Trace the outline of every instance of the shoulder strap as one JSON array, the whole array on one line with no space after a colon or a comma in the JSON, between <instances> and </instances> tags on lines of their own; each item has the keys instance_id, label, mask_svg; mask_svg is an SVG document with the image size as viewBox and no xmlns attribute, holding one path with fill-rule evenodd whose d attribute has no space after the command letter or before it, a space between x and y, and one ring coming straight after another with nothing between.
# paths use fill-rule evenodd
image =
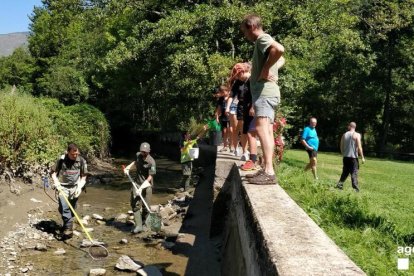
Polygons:
<instances>
[{"instance_id":1,"label":"shoulder strap","mask_svg":"<svg viewBox=\"0 0 414 276\"><path fill-rule=\"evenodd\" d=\"M56 170L56 174L59 175L61 168L62 170L63 163L65 156L66 155L63 155L59 158Z\"/></svg>"}]
</instances>

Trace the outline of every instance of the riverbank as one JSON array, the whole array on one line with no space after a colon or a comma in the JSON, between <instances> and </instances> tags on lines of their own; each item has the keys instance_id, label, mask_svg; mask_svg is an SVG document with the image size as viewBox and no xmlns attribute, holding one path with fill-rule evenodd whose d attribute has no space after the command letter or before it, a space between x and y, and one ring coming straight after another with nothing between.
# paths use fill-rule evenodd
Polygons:
<instances>
[{"instance_id":1,"label":"riverbank","mask_svg":"<svg viewBox=\"0 0 414 276\"><path fill-rule=\"evenodd\" d=\"M157 156L157 173L156 184L159 189L155 189L152 205L164 205L170 201L177 212L170 215L171 219L160 234L150 233L135 235L130 234L132 226L129 220L129 194L130 184L119 168L119 164L129 163L131 160L116 160L115 165L101 164L90 169L92 176L86 192L82 194L78 202L77 211L80 217L91 217L85 227L92 228L90 234L95 239L105 242L110 254L105 260L93 261L85 249L78 247L85 238L79 226L75 227L78 235L67 241L63 242L56 239L56 230L61 223L56 204L46 195L40 183L30 185L21 183L22 190L20 195L13 195L2 185L3 190L1 194L4 204L0 208L2 223L7 226L2 229L0 246L3 252L0 263L0 275L17 275L27 273L31 275L87 275L92 268L104 268L108 275L125 275L114 267L121 255L127 255L145 265L154 267L166 275L199 275L200 265L211 268L218 268L218 264L214 265L218 258L214 257L215 252L205 252L203 264L194 264L194 252L198 251L195 246L209 247L214 251L208 239L208 227L192 222L193 217L199 220L201 215L197 214L199 207L194 208L189 206L196 202L197 206L207 206L202 191L212 186L212 179L201 174L193 200L189 200L192 196L183 198L183 193L177 193L181 176L181 166L176 162ZM174 198L181 201L179 210L174 203ZM199 240L199 231L204 231L205 239ZM45 190L54 199L54 190ZM94 219L94 214L102 215L102 220ZM202 227L195 230L189 225L198 225ZM207 171L213 172L214 168L205 167ZM181 224L185 216L185 225ZM216 261L209 262L209 258ZM197 242L192 244L192 240Z\"/></svg>"}]
</instances>

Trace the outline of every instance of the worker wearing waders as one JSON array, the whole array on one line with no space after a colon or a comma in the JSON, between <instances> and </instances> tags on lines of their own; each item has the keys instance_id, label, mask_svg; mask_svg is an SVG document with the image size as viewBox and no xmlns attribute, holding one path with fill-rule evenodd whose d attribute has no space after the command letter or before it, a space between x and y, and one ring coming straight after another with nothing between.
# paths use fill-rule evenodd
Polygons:
<instances>
[{"instance_id":1,"label":"worker wearing waders","mask_svg":"<svg viewBox=\"0 0 414 276\"><path fill-rule=\"evenodd\" d=\"M143 231L143 221L148 213L147 209L143 208L143 204L138 192L141 192L143 197L149 206L150 205L152 194L153 177L156 173L156 165L155 161L150 154L150 143L143 142L140 146L140 151L136 155L136 161L134 161L130 164L124 169L124 173L128 174L130 169L134 164L136 168L136 182L141 186L150 184L150 186L140 191L132 187L130 204L132 209L134 213L135 227L131 232L136 234Z\"/></svg>"},{"instance_id":2,"label":"worker wearing waders","mask_svg":"<svg viewBox=\"0 0 414 276\"><path fill-rule=\"evenodd\" d=\"M80 156L79 150L76 144L68 144L67 153L61 156L57 161L51 172L53 181L53 188L59 192L58 202L59 200L59 212L62 216L63 224L62 228L63 234L62 238L71 238L73 234L73 227L74 215L61 192L65 194L73 208L76 208L76 205L78 198L82 191L86 183L87 171L87 165L85 159Z\"/></svg>"}]
</instances>

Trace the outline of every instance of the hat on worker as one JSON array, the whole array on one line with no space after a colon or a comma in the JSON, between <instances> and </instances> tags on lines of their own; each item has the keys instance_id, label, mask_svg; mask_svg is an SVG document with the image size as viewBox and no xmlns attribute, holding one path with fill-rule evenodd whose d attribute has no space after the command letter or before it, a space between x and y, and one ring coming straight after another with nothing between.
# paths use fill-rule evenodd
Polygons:
<instances>
[{"instance_id":1,"label":"hat on worker","mask_svg":"<svg viewBox=\"0 0 414 276\"><path fill-rule=\"evenodd\" d=\"M143 152L150 152L150 144L146 142L142 142L144 143L141 143L140 147L140 151Z\"/></svg>"}]
</instances>

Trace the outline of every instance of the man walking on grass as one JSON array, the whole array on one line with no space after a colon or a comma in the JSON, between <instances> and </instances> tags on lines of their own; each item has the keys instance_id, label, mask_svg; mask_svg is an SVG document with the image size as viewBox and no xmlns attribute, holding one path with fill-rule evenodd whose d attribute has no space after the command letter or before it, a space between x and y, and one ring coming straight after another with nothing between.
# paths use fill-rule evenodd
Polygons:
<instances>
[{"instance_id":1,"label":"man walking on grass","mask_svg":"<svg viewBox=\"0 0 414 276\"><path fill-rule=\"evenodd\" d=\"M275 109L280 102L280 90L277 82L278 78L278 71L276 63L282 56L284 48L281 44L277 42L268 34L263 31L260 17L256 15L247 15L243 20L241 24L241 29L246 39L254 43L254 49L250 82L254 114L256 122L256 131L262 147L264 160L264 169L248 177L249 183L267 185L276 183L276 178L272 162L274 141L272 124L274 120Z\"/></svg>"},{"instance_id":2,"label":"man walking on grass","mask_svg":"<svg viewBox=\"0 0 414 276\"><path fill-rule=\"evenodd\" d=\"M316 131L317 119L313 117L311 117L309 122L309 126L305 127L301 137L301 142L305 148L308 154L309 158L309 163L306 165L305 170L306 171L310 169L312 170L313 175L316 180L318 179L316 165L317 167L317 156L319 144L319 139Z\"/></svg>"},{"instance_id":3,"label":"man walking on grass","mask_svg":"<svg viewBox=\"0 0 414 276\"><path fill-rule=\"evenodd\" d=\"M365 163L365 159L363 153L362 145L361 140L361 135L355 131L356 127L356 122L350 122L348 126L348 131L342 136L340 144L340 149L343 156L343 168L341 176L337 186L338 189L343 189L343 184L349 174L351 174L352 188L357 192L359 192L358 179L357 180L359 166L358 157L358 152L362 159L362 163Z\"/></svg>"}]
</instances>

